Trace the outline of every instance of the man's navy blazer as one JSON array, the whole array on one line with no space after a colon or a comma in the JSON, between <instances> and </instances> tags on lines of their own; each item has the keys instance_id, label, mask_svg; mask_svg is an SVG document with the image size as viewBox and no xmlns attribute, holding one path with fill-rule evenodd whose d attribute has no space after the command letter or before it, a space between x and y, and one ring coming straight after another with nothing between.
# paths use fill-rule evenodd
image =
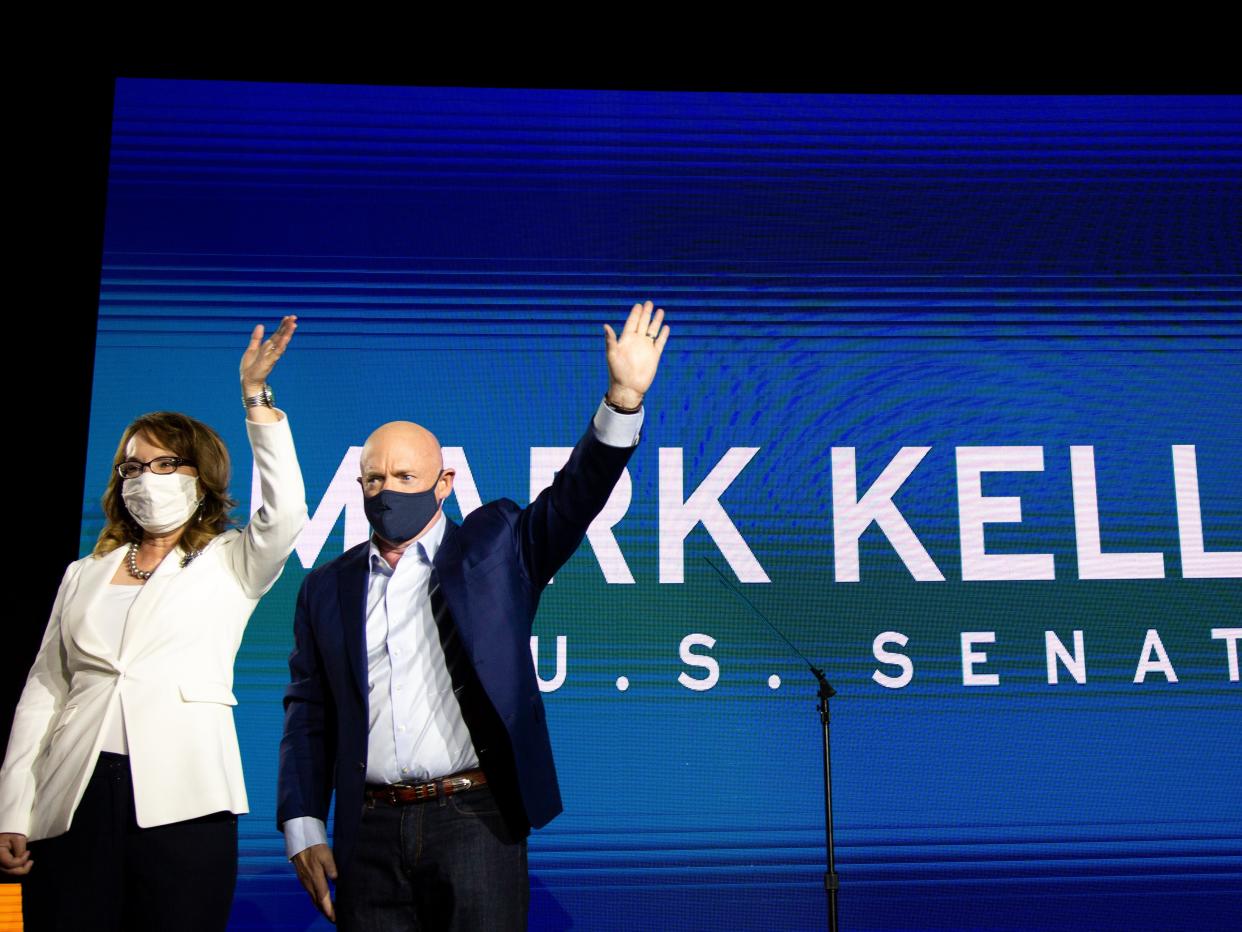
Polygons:
<instances>
[{"instance_id":1,"label":"man's navy blazer","mask_svg":"<svg viewBox=\"0 0 1242 932\"><path fill-rule=\"evenodd\" d=\"M459 662L450 664L456 692L482 768L510 827L521 837L558 815L562 807L544 710L528 642L540 595L550 579L579 546L591 522L603 508L635 447L611 447L598 440L590 427L554 480L526 509L504 498L470 512L460 527L450 521L432 565L441 598L432 600L443 641L450 625L455 628ZM291 682L284 696L285 720L280 749L277 826L296 817L313 816L326 822L333 790L336 794L334 852L339 873L348 869L362 812L368 748L368 701L365 626L369 544L364 542L307 575L299 592L294 621L295 644L289 660Z\"/></svg>"}]
</instances>

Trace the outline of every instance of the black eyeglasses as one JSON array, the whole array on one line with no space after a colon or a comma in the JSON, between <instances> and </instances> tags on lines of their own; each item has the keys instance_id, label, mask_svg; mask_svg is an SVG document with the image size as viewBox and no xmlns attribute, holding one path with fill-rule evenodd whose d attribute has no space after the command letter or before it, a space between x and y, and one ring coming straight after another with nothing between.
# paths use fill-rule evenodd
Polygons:
<instances>
[{"instance_id":1,"label":"black eyeglasses","mask_svg":"<svg viewBox=\"0 0 1242 932\"><path fill-rule=\"evenodd\" d=\"M174 473L180 466L184 465L193 467L195 464L183 458L174 456L161 456L144 463L135 461L122 462L115 467L117 474L124 480L136 478L142 474L144 470L149 468L152 473L162 475Z\"/></svg>"}]
</instances>

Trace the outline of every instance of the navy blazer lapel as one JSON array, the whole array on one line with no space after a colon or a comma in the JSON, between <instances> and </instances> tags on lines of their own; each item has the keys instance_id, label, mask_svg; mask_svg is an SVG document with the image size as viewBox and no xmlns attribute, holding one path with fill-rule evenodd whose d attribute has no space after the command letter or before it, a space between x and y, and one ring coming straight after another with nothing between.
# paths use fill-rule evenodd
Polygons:
<instances>
[{"instance_id":1,"label":"navy blazer lapel","mask_svg":"<svg viewBox=\"0 0 1242 932\"><path fill-rule=\"evenodd\" d=\"M446 526L443 538L433 561L433 578L444 601L451 618L461 619L460 613L464 604L464 580L462 574L460 528L445 516Z\"/></svg>"},{"instance_id":2,"label":"navy blazer lapel","mask_svg":"<svg viewBox=\"0 0 1242 932\"><path fill-rule=\"evenodd\" d=\"M445 576L454 577L460 574L461 557L460 550L460 527L445 516L446 525L440 545L433 560L433 572L441 581Z\"/></svg>"},{"instance_id":3,"label":"navy blazer lapel","mask_svg":"<svg viewBox=\"0 0 1242 932\"><path fill-rule=\"evenodd\" d=\"M366 659L366 634L365 629L370 546L369 541L361 545L341 563L338 581L339 607L347 660L359 693L365 703L368 697Z\"/></svg>"},{"instance_id":4,"label":"navy blazer lapel","mask_svg":"<svg viewBox=\"0 0 1242 932\"><path fill-rule=\"evenodd\" d=\"M442 557L445 561L454 561L458 559L457 553L459 542L456 538L460 530L459 526L445 515L444 519L447 524L433 563L437 569L441 566Z\"/></svg>"}]
</instances>

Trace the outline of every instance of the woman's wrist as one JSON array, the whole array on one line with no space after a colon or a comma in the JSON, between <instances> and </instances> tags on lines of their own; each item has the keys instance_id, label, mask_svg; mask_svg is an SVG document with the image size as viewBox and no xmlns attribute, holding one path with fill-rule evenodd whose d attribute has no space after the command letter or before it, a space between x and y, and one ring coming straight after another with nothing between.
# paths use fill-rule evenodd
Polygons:
<instances>
[{"instance_id":1,"label":"woman's wrist","mask_svg":"<svg viewBox=\"0 0 1242 932\"><path fill-rule=\"evenodd\" d=\"M283 419L276 411L273 394L270 387L266 382L257 384L242 382L242 401L247 420L256 423L271 423Z\"/></svg>"},{"instance_id":2,"label":"woman's wrist","mask_svg":"<svg viewBox=\"0 0 1242 932\"><path fill-rule=\"evenodd\" d=\"M248 411L257 408L274 408L275 404L273 391L268 383L263 383L257 386L251 385L242 385L242 400L244 408Z\"/></svg>"}]
</instances>

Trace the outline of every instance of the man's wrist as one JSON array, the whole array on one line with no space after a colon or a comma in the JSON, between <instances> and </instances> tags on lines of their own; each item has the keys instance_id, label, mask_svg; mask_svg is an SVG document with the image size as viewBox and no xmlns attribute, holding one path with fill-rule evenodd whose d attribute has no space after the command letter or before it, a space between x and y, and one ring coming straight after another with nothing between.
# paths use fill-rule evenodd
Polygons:
<instances>
[{"instance_id":1,"label":"man's wrist","mask_svg":"<svg viewBox=\"0 0 1242 932\"><path fill-rule=\"evenodd\" d=\"M637 391L619 386L613 385L609 389L604 398L604 402L613 410L623 414L633 414L641 409L644 395Z\"/></svg>"}]
</instances>

